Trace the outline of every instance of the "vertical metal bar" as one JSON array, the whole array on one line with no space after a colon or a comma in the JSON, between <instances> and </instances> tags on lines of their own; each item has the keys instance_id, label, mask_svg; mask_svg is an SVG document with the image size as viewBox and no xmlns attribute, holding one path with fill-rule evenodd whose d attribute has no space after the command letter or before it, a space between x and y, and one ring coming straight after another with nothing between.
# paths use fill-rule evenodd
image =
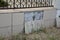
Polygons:
<instances>
[{"instance_id":1,"label":"vertical metal bar","mask_svg":"<svg viewBox=\"0 0 60 40\"><path fill-rule=\"evenodd\" d=\"M27 7L27 0L26 1L26 9Z\"/></svg>"},{"instance_id":2,"label":"vertical metal bar","mask_svg":"<svg viewBox=\"0 0 60 40\"><path fill-rule=\"evenodd\" d=\"M24 9L24 5L23 3L23 7ZM24 3L24 0L23 1Z\"/></svg>"},{"instance_id":3,"label":"vertical metal bar","mask_svg":"<svg viewBox=\"0 0 60 40\"><path fill-rule=\"evenodd\" d=\"M42 0L43 5L41 6L44 7L44 0Z\"/></svg>"},{"instance_id":4,"label":"vertical metal bar","mask_svg":"<svg viewBox=\"0 0 60 40\"><path fill-rule=\"evenodd\" d=\"M19 4L18 0L15 0L15 4L17 7L15 8L19 8L17 3L17 6L16 3L17 1Z\"/></svg>"},{"instance_id":5,"label":"vertical metal bar","mask_svg":"<svg viewBox=\"0 0 60 40\"><path fill-rule=\"evenodd\" d=\"M52 5L52 0L51 1L51 7Z\"/></svg>"},{"instance_id":6,"label":"vertical metal bar","mask_svg":"<svg viewBox=\"0 0 60 40\"><path fill-rule=\"evenodd\" d=\"M47 0L46 1L46 6L48 6L47 1Z\"/></svg>"},{"instance_id":7,"label":"vertical metal bar","mask_svg":"<svg viewBox=\"0 0 60 40\"><path fill-rule=\"evenodd\" d=\"M4 4L3 7L1 8L4 8ZM5 2L6 2L6 1L5 0Z\"/></svg>"},{"instance_id":8,"label":"vertical metal bar","mask_svg":"<svg viewBox=\"0 0 60 40\"><path fill-rule=\"evenodd\" d=\"M48 0L47 1L47 7L49 7L49 5Z\"/></svg>"},{"instance_id":9,"label":"vertical metal bar","mask_svg":"<svg viewBox=\"0 0 60 40\"><path fill-rule=\"evenodd\" d=\"M31 1L31 8L32 6L32 0Z\"/></svg>"},{"instance_id":10,"label":"vertical metal bar","mask_svg":"<svg viewBox=\"0 0 60 40\"><path fill-rule=\"evenodd\" d=\"M46 1L46 0L45 1L45 6L47 6Z\"/></svg>"},{"instance_id":11,"label":"vertical metal bar","mask_svg":"<svg viewBox=\"0 0 60 40\"><path fill-rule=\"evenodd\" d=\"M47 5L47 0L45 0L45 8Z\"/></svg>"},{"instance_id":12,"label":"vertical metal bar","mask_svg":"<svg viewBox=\"0 0 60 40\"><path fill-rule=\"evenodd\" d=\"M41 0L40 0L39 7L41 6Z\"/></svg>"},{"instance_id":13,"label":"vertical metal bar","mask_svg":"<svg viewBox=\"0 0 60 40\"><path fill-rule=\"evenodd\" d=\"M50 4L51 0L50 0L49 3L51 7L51 2Z\"/></svg>"},{"instance_id":14,"label":"vertical metal bar","mask_svg":"<svg viewBox=\"0 0 60 40\"><path fill-rule=\"evenodd\" d=\"M15 0L13 2L13 7L15 10Z\"/></svg>"},{"instance_id":15,"label":"vertical metal bar","mask_svg":"<svg viewBox=\"0 0 60 40\"><path fill-rule=\"evenodd\" d=\"M37 6L38 8L38 4L39 0L37 0Z\"/></svg>"},{"instance_id":16,"label":"vertical metal bar","mask_svg":"<svg viewBox=\"0 0 60 40\"><path fill-rule=\"evenodd\" d=\"M51 5L51 1L53 0L50 0L50 7Z\"/></svg>"},{"instance_id":17,"label":"vertical metal bar","mask_svg":"<svg viewBox=\"0 0 60 40\"><path fill-rule=\"evenodd\" d=\"M41 0L42 2L42 7L43 5L43 0Z\"/></svg>"},{"instance_id":18,"label":"vertical metal bar","mask_svg":"<svg viewBox=\"0 0 60 40\"><path fill-rule=\"evenodd\" d=\"M41 8L42 6L42 0L41 1Z\"/></svg>"},{"instance_id":19,"label":"vertical metal bar","mask_svg":"<svg viewBox=\"0 0 60 40\"><path fill-rule=\"evenodd\" d=\"M40 4L39 5L40 0L38 0L38 8Z\"/></svg>"},{"instance_id":20,"label":"vertical metal bar","mask_svg":"<svg viewBox=\"0 0 60 40\"><path fill-rule=\"evenodd\" d=\"M11 3L9 6L11 7L8 8L12 8L11 5L12 7ZM10 2L11 2L11 0L7 1Z\"/></svg>"},{"instance_id":21,"label":"vertical metal bar","mask_svg":"<svg viewBox=\"0 0 60 40\"><path fill-rule=\"evenodd\" d=\"M20 1L20 9L21 7L21 0Z\"/></svg>"},{"instance_id":22,"label":"vertical metal bar","mask_svg":"<svg viewBox=\"0 0 60 40\"><path fill-rule=\"evenodd\" d=\"M47 0L46 1L46 7L47 5Z\"/></svg>"},{"instance_id":23,"label":"vertical metal bar","mask_svg":"<svg viewBox=\"0 0 60 40\"><path fill-rule=\"evenodd\" d=\"M49 8L50 6L50 0L48 0L49 4Z\"/></svg>"},{"instance_id":24,"label":"vertical metal bar","mask_svg":"<svg viewBox=\"0 0 60 40\"><path fill-rule=\"evenodd\" d=\"M5 1L8 3L8 0ZM7 7L8 9L8 6Z\"/></svg>"},{"instance_id":25,"label":"vertical metal bar","mask_svg":"<svg viewBox=\"0 0 60 40\"><path fill-rule=\"evenodd\" d=\"M43 0L43 8L45 4L45 1Z\"/></svg>"},{"instance_id":26,"label":"vertical metal bar","mask_svg":"<svg viewBox=\"0 0 60 40\"><path fill-rule=\"evenodd\" d=\"M29 4L28 7L29 9ZM29 3L29 0L28 1Z\"/></svg>"},{"instance_id":27,"label":"vertical metal bar","mask_svg":"<svg viewBox=\"0 0 60 40\"><path fill-rule=\"evenodd\" d=\"M35 0L36 4L36 8L37 6L37 0Z\"/></svg>"},{"instance_id":28,"label":"vertical metal bar","mask_svg":"<svg viewBox=\"0 0 60 40\"><path fill-rule=\"evenodd\" d=\"M48 1L48 8L50 5L49 0Z\"/></svg>"},{"instance_id":29,"label":"vertical metal bar","mask_svg":"<svg viewBox=\"0 0 60 40\"><path fill-rule=\"evenodd\" d=\"M44 6L46 6L46 0L43 1L45 2Z\"/></svg>"}]
</instances>

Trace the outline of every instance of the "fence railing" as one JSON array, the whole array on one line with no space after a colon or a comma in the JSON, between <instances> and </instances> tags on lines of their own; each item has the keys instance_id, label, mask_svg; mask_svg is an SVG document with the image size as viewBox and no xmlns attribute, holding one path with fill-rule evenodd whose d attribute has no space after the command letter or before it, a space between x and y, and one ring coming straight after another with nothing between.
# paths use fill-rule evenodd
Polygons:
<instances>
[{"instance_id":1,"label":"fence railing","mask_svg":"<svg viewBox=\"0 0 60 40\"><path fill-rule=\"evenodd\" d=\"M0 9L5 9L3 8L9 9L10 7L10 9L23 8L31 8L44 7L52 7L53 5L52 4L52 0L3 0L8 3L8 6L4 6L0 7Z\"/></svg>"}]
</instances>

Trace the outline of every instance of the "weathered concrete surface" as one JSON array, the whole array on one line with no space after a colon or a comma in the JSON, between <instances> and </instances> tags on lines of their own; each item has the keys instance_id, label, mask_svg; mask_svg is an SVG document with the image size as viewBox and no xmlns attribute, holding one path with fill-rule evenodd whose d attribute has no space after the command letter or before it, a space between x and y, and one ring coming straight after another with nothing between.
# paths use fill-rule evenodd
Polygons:
<instances>
[{"instance_id":1,"label":"weathered concrete surface","mask_svg":"<svg viewBox=\"0 0 60 40\"><path fill-rule=\"evenodd\" d=\"M20 34L23 30L24 26L24 13L16 13L14 14L13 15L13 34L19 33L20 31Z\"/></svg>"},{"instance_id":2,"label":"weathered concrete surface","mask_svg":"<svg viewBox=\"0 0 60 40\"><path fill-rule=\"evenodd\" d=\"M44 13L44 16L43 21L45 22L42 22L46 24L46 27L49 27L47 26L51 27L52 25L52 28L55 23L56 15L56 10L54 9L50 10L46 10Z\"/></svg>"},{"instance_id":3,"label":"weathered concrete surface","mask_svg":"<svg viewBox=\"0 0 60 40\"><path fill-rule=\"evenodd\" d=\"M0 14L0 35L3 36L8 36L12 34L11 32L13 32L13 34L22 33L24 25L23 26L24 18L24 13L16 13L12 14L14 13L10 14L12 13L8 14L9 13L5 14ZM12 18L13 18L13 19L12 20Z\"/></svg>"},{"instance_id":4,"label":"weathered concrete surface","mask_svg":"<svg viewBox=\"0 0 60 40\"><path fill-rule=\"evenodd\" d=\"M53 7L43 7L41 8L32 8L20 9L10 9L0 10L0 14L9 13L9 14L13 12L15 13L16 12L21 12L32 11L36 11L47 10L53 10L53 9L57 10Z\"/></svg>"},{"instance_id":5,"label":"weathered concrete surface","mask_svg":"<svg viewBox=\"0 0 60 40\"><path fill-rule=\"evenodd\" d=\"M54 27L55 23L56 15L56 10L54 9L50 10L52 9L48 10L50 9L46 10L44 10L44 14L43 19L34 21L27 22L25 25L26 25L25 28L25 32L28 34L35 30L36 32L36 30L41 28L42 27ZM32 27L32 25L33 25L33 26Z\"/></svg>"},{"instance_id":6,"label":"weathered concrete surface","mask_svg":"<svg viewBox=\"0 0 60 40\"><path fill-rule=\"evenodd\" d=\"M10 35L11 33L11 14L0 14L0 35L3 36Z\"/></svg>"},{"instance_id":7,"label":"weathered concrete surface","mask_svg":"<svg viewBox=\"0 0 60 40\"><path fill-rule=\"evenodd\" d=\"M56 25L59 29L60 27L60 10L57 10L56 21Z\"/></svg>"},{"instance_id":8,"label":"weathered concrete surface","mask_svg":"<svg viewBox=\"0 0 60 40\"><path fill-rule=\"evenodd\" d=\"M0 10L0 35L4 35L2 36L7 35L11 35L11 22L12 18L11 20L12 17L11 17L13 14L13 24L12 22L13 30L13 34L21 33L23 31L24 25L24 12L31 11L42 11L43 9L44 13L44 16L42 20L33 22L34 26L33 28L36 30L37 28L44 27L53 27L55 21L56 15L56 9L52 7L53 8L48 7L50 8L35 8L23 9L17 9L11 10L13 9L4 10ZM25 29L30 31L25 31L25 33L30 33L32 28L33 27L28 27ZM4 27L6 28L1 28ZM41 25L42 23L42 27ZM12 14L12 15L11 16L11 14ZM40 23L37 23L38 22ZM37 24L38 24L38 25L37 26Z\"/></svg>"},{"instance_id":9,"label":"weathered concrete surface","mask_svg":"<svg viewBox=\"0 0 60 40\"><path fill-rule=\"evenodd\" d=\"M53 4L56 9L60 9L60 0L53 0L54 2L54 4Z\"/></svg>"}]
</instances>

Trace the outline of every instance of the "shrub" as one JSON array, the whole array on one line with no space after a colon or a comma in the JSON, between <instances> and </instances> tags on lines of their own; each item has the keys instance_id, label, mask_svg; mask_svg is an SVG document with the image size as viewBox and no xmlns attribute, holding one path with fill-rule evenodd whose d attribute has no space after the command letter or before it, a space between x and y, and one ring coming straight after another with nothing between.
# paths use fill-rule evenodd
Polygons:
<instances>
[{"instance_id":1,"label":"shrub","mask_svg":"<svg viewBox=\"0 0 60 40\"><path fill-rule=\"evenodd\" d=\"M3 0L0 0L0 7L4 7L8 6L8 3Z\"/></svg>"}]
</instances>

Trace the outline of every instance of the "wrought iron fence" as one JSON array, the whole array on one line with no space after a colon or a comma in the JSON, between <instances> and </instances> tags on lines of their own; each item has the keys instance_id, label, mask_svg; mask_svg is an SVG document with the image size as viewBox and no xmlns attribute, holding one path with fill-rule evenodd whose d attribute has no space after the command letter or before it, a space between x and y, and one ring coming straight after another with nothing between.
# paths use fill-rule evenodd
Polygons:
<instances>
[{"instance_id":1,"label":"wrought iron fence","mask_svg":"<svg viewBox=\"0 0 60 40\"><path fill-rule=\"evenodd\" d=\"M8 10L8 8L12 9L10 8L15 8L13 9L18 8L31 8L44 7L52 7L53 5L52 4L52 0L3 0L8 3L8 6L6 6L0 7L0 9L4 8L2 9L7 8Z\"/></svg>"}]
</instances>

